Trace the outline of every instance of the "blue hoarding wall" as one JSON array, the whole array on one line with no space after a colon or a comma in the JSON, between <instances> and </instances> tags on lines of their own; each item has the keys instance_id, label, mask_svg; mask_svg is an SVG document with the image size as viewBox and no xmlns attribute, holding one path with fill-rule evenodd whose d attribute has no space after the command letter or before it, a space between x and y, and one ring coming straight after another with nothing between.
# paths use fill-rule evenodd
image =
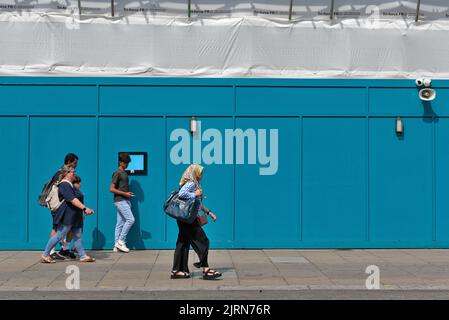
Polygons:
<instances>
[{"instance_id":1,"label":"blue hoarding wall","mask_svg":"<svg viewBox=\"0 0 449 320\"><path fill-rule=\"evenodd\" d=\"M121 151L147 152L147 175L130 176L130 188L137 196L131 200L136 222L128 236L128 246L139 249L174 249L177 235L176 222L164 214L161 206L169 193L177 187L180 176L189 162L201 162L205 167L202 185L206 196L205 205L218 215L217 223L209 222L205 227L213 248L420 248L449 247L449 80L433 81L438 98L431 102L422 102L418 97L418 91L413 80L317 80L245 79L91 78L3 77L0 81L0 165L3 169L0 190L3 204L0 208L0 249L42 249L48 240L52 224L50 212L37 204L37 198L44 184L62 164L65 153L74 152L80 157L77 173L81 176L86 205L95 209L95 214L85 218L84 241L87 248L112 249L116 214L109 188L112 174L117 166L117 154ZM190 135L190 120L193 115L199 121L197 134ZM403 122L404 134L398 135L395 129L398 115Z\"/></svg>"}]
</instances>

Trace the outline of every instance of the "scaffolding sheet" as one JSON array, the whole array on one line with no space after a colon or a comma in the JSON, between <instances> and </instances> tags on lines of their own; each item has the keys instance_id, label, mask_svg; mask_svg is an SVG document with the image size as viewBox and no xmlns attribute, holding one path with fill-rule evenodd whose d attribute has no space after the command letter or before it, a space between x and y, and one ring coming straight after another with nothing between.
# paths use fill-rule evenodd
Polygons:
<instances>
[{"instance_id":1,"label":"scaffolding sheet","mask_svg":"<svg viewBox=\"0 0 449 320\"><path fill-rule=\"evenodd\" d=\"M0 10L19 13L20 14L29 12L40 13L71 14L80 14L94 16L114 16L118 17L133 16L162 17L183 17L187 16L204 18L208 17L221 18L257 16L274 17L290 17L294 19L313 20L327 20L331 14L331 8L335 18L340 19L354 18L359 19L414 19L418 5L418 0L401 1L382 0L253 0L148 0L23 0L0 0ZM449 20L449 2L445 0L421 0L419 17L424 20Z\"/></svg>"},{"instance_id":2,"label":"scaffolding sheet","mask_svg":"<svg viewBox=\"0 0 449 320\"><path fill-rule=\"evenodd\" d=\"M189 19L186 1L114 1L114 18L111 12L111 1L81 1L81 16L78 11L78 1L28 1L19 8L20 0L0 0L0 75L147 76L178 77L249 77L324 78L328 77L413 78L423 76L435 78L449 78L449 16L447 1L422 1L419 14L419 22L415 22L417 1L401 1L335 0L332 20L330 16L330 1L293 1L291 19L289 19L289 1L246 2L234 0L221 4L216 0L192 1Z\"/></svg>"}]
</instances>

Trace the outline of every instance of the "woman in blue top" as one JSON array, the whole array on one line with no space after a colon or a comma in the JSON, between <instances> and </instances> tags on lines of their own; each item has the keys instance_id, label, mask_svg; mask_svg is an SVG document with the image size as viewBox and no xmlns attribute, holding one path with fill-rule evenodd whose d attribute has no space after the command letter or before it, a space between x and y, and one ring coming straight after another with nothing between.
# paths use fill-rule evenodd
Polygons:
<instances>
[{"instance_id":1,"label":"woman in blue top","mask_svg":"<svg viewBox=\"0 0 449 320\"><path fill-rule=\"evenodd\" d=\"M83 224L83 212L89 215L94 214L93 210L86 207L76 196L80 197L81 193L76 191L72 183L75 177L75 169L70 166L64 166L61 172L62 179L58 186L59 199L63 201L62 203L56 212L53 223L58 225L57 233L50 239L40 260L44 263L52 263L56 262L49 256L50 252L55 245L64 238L69 231L72 231L73 235L74 245L80 257L80 262L93 262L96 260L90 257L85 253L81 237Z\"/></svg>"},{"instance_id":2,"label":"woman in blue top","mask_svg":"<svg viewBox=\"0 0 449 320\"><path fill-rule=\"evenodd\" d=\"M199 224L197 219L191 224L177 221L179 230L174 257L174 261L171 276L172 279L185 278L189 278L188 260L190 244L199 256L200 261L194 265L203 269L203 279L207 280L219 278L222 274L220 272L210 269L208 263L209 241L203 229ZM179 197L187 199L196 198L202 201L203 196L202 189L199 183L202 178L203 167L197 164L192 164L185 171L179 183ZM215 223L217 217L201 203L201 210L210 216Z\"/></svg>"}]
</instances>

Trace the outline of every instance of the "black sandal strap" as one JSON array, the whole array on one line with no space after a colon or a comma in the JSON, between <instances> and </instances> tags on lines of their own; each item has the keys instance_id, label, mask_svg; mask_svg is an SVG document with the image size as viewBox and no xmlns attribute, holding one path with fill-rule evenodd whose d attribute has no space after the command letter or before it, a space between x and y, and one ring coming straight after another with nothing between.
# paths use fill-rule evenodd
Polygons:
<instances>
[{"instance_id":1,"label":"black sandal strap","mask_svg":"<svg viewBox=\"0 0 449 320\"><path fill-rule=\"evenodd\" d=\"M214 276L221 275L221 273L217 271L212 269L209 269L205 272L203 272L204 275L209 276Z\"/></svg>"},{"instance_id":2,"label":"black sandal strap","mask_svg":"<svg viewBox=\"0 0 449 320\"><path fill-rule=\"evenodd\" d=\"M190 273L182 271L172 271L171 274L171 278L190 278Z\"/></svg>"}]
</instances>

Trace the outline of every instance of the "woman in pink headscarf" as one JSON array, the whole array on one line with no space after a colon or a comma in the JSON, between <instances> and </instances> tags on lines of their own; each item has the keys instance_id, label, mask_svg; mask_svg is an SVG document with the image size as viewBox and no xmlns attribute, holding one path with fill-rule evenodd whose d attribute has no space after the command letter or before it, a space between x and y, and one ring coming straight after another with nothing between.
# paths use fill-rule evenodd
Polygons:
<instances>
[{"instance_id":1,"label":"woman in pink headscarf","mask_svg":"<svg viewBox=\"0 0 449 320\"><path fill-rule=\"evenodd\" d=\"M186 278L190 278L190 273L188 267L188 260L190 244L199 256L200 261L194 265L203 269L203 279L208 280L215 279L223 275L220 272L210 269L208 263L209 241L203 229L196 218L192 224L177 221L179 230L174 259L173 268L171 274L171 279ZM179 197L187 199L197 198L200 202L203 198L203 194L200 182L202 178L204 168L200 165L196 164L192 164L184 172L179 183ZM215 223L217 217L201 203L201 210L210 216Z\"/></svg>"}]
</instances>

